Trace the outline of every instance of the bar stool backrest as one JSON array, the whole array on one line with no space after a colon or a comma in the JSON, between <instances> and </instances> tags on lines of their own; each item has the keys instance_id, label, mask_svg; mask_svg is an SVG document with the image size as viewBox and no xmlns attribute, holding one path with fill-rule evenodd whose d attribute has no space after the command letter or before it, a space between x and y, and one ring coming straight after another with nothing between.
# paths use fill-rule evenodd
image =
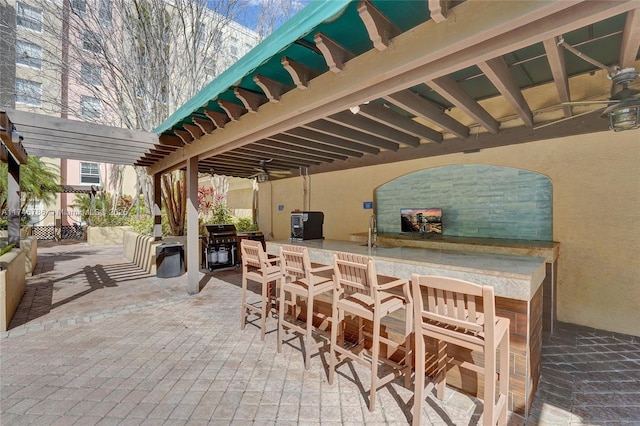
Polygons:
<instances>
[{"instance_id":1,"label":"bar stool backrest","mask_svg":"<svg viewBox=\"0 0 640 426\"><path fill-rule=\"evenodd\" d=\"M244 268L250 267L259 269L269 266L268 258L264 250L260 241L244 239L241 242L242 263Z\"/></svg>"},{"instance_id":2,"label":"bar stool backrest","mask_svg":"<svg viewBox=\"0 0 640 426\"><path fill-rule=\"evenodd\" d=\"M292 245L281 245L280 248L281 269L284 277L289 277L294 281L301 279L309 280L310 276L311 263L307 247Z\"/></svg>"},{"instance_id":3,"label":"bar stool backrest","mask_svg":"<svg viewBox=\"0 0 640 426\"><path fill-rule=\"evenodd\" d=\"M336 252L334 255L334 272L335 286L338 291L343 290L346 294L361 293L375 299L375 293L378 284L375 263L371 257L362 255L342 252Z\"/></svg>"},{"instance_id":4,"label":"bar stool backrest","mask_svg":"<svg viewBox=\"0 0 640 426\"><path fill-rule=\"evenodd\" d=\"M495 314L495 303L493 287L480 285L462 280L437 276L415 276L412 278L414 311L415 312L414 323L416 328L420 328L428 335L432 332L449 337L450 342L472 349L484 346L485 340L492 341L494 332Z\"/></svg>"}]
</instances>

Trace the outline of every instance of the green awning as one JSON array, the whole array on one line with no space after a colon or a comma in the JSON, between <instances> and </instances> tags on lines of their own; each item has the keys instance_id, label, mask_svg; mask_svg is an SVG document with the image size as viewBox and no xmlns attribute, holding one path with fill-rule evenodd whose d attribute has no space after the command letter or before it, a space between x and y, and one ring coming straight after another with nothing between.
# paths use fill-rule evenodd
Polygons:
<instances>
[{"instance_id":1,"label":"green awning","mask_svg":"<svg viewBox=\"0 0 640 426\"><path fill-rule=\"evenodd\" d=\"M313 1L270 35L257 46L245 55L237 62L212 81L193 97L183 105L153 131L159 135L181 122L193 113L221 95L226 90L235 85L247 75L252 73L255 69L267 62L278 53L284 50L297 40L302 38L310 33L321 24L326 21L330 21L341 15L349 4L350 0Z\"/></svg>"}]
</instances>

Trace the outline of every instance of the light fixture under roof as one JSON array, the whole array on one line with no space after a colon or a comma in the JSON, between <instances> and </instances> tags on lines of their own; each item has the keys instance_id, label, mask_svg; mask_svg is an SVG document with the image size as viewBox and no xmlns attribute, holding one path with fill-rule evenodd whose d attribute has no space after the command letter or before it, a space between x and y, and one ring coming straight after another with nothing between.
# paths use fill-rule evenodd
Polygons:
<instances>
[{"instance_id":1,"label":"light fixture under roof","mask_svg":"<svg viewBox=\"0 0 640 426\"><path fill-rule=\"evenodd\" d=\"M613 105L605 109L602 115L604 117L608 116L610 124L610 129L617 131L631 130L640 127L640 100L636 100L635 102L624 102Z\"/></svg>"}]
</instances>

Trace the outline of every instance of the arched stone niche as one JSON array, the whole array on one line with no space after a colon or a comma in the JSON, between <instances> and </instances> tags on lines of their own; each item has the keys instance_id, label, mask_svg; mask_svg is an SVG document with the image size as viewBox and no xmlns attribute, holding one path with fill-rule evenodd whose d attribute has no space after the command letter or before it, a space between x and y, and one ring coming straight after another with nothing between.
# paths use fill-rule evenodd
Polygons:
<instances>
[{"instance_id":1,"label":"arched stone niche","mask_svg":"<svg viewBox=\"0 0 640 426\"><path fill-rule=\"evenodd\" d=\"M379 233L400 233L400 209L405 208L443 208L443 235L473 237L552 241L552 182L547 176L526 170L492 165L464 164L425 169L401 176L375 189L376 210Z\"/></svg>"}]
</instances>

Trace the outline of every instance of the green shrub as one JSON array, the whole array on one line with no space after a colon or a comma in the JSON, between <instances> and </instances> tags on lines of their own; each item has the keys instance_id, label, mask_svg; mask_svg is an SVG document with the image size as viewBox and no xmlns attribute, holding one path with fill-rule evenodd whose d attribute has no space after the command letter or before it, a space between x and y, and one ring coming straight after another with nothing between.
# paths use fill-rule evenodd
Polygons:
<instances>
[{"instance_id":1,"label":"green shrub","mask_svg":"<svg viewBox=\"0 0 640 426\"><path fill-rule=\"evenodd\" d=\"M253 222L252 218L247 217L243 217L241 218L236 218L235 223L238 232L244 232L257 231L259 230L258 225Z\"/></svg>"},{"instance_id":2,"label":"green shrub","mask_svg":"<svg viewBox=\"0 0 640 426\"><path fill-rule=\"evenodd\" d=\"M10 251L14 248L15 244L11 243L13 244L9 244L5 247L0 250L0 256L4 255L4 254L9 252Z\"/></svg>"}]
</instances>

